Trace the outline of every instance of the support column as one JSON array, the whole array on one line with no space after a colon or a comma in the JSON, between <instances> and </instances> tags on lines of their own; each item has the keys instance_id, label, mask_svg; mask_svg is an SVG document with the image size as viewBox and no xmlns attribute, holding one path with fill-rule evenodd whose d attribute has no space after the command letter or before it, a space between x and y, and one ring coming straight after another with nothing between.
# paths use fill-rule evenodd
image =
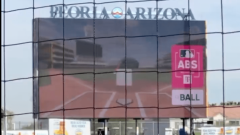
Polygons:
<instances>
[{"instance_id":1,"label":"support column","mask_svg":"<svg viewBox=\"0 0 240 135\"><path fill-rule=\"evenodd\" d=\"M138 118L134 118L135 122L135 135L139 135L139 127L137 122L139 122L137 121L142 119Z\"/></svg>"},{"instance_id":2,"label":"support column","mask_svg":"<svg viewBox=\"0 0 240 135\"><path fill-rule=\"evenodd\" d=\"M181 119L183 120L183 128L184 134L186 132L185 129L186 124L185 121L186 123L185 119Z\"/></svg>"},{"instance_id":3,"label":"support column","mask_svg":"<svg viewBox=\"0 0 240 135\"><path fill-rule=\"evenodd\" d=\"M186 133L185 129L186 123L186 118L182 118L183 131L184 135Z\"/></svg>"},{"instance_id":4,"label":"support column","mask_svg":"<svg viewBox=\"0 0 240 135\"><path fill-rule=\"evenodd\" d=\"M137 119L135 119L135 125L136 135L139 135L139 128L137 124Z\"/></svg>"},{"instance_id":5,"label":"support column","mask_svg":"<svg viewBox=\"0 0 240 135\"><path fill-rule=\"evenodd\" d=\"M104 122L104 127L105 135L108 135L108 120L106 118Z\"/></svg>"},{"instance_id":6,"label":"support column","mask_svg":"<svg viewBox=\"0 0 240 135\"><path fill-rule=\"evenodd\" d=\"M4 134L6 135L6 132L8 128L7 120L7 116L5 115L7 115L5 111L4 124L5 124L4 129Z\"/></svg>"},{"instance_id":7,"label":"support column","mask_svg":"<svg viewBox=\"0 0 240 135\"><path fill-rule=\"evenodd\" d=\"M193 118L190 118L190 135L192 135L194 129L193 126Z\"/></svg>"}]
</instances>

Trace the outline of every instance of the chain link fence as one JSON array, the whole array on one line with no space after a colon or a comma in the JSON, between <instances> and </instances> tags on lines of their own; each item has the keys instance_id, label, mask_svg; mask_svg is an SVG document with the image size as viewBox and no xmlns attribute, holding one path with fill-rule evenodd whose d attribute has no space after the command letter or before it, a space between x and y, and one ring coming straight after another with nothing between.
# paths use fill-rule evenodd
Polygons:
<instances>
[{"instance_id":1,"label":"chain link fence","mask_svg":"<svg viewBox=\"0 0 240 135\"><path fill-rule=\"evenodd\" d=\"M170 0L140 0L136 1L132 0L108 1L101 0L71 2L71 0L63 0L46 4L38 4L42 1L32 0L22 1L16 4L16 1L2 0L1 12L2 16L1 22L2 24L1 36L2 65L1 92L2 108L7 108L2 110L2 122L1 127L4 132L7 130L14 130L43 129L41 125L37 122L38 120L37 115L55 113L65 119L65 114L71 111L80 110L77 114L84 112L84 110L92 109L92 112L84 113L84 115L91 115L94 120L97 120L95 113L99 108L95 106L95 102L96 84L95 79L102 74L110 74L106 72L97 73L95 69L97 59L93 58L94 67L91 72L79 74L91 74L92 76L93 106L84 108L65 108L66 85L64 79L67 75L63 73L66 68L64 62L72 55L73 51L69 51L65 58L65 53L64 45L66 41L65 32L70 32L65 29L65 7L73 5L87 5L93 7L109 4L112 6L122 6L124 11L122 15L128 16L128 6L132 6L139 5L144 6L150 2L156 15L162 10L160 6L176 6L182 2L187 10L186 14L182 14L183 29L187 29L183 35L188 36L190 40L182 42L178 41L178 43L185 43L191 45L190 36L207 35L200 44L206 44L205 38L208 37L208 42L213 46L218 45L214 47L209 46L207 49L211 51L209 61L205 66L207 70L199 71L208 74L204 80L207 88L209 83L205 80L210 74L212 78L211 85L211 90L206 90L206 104L202 108L206 109L220 107L220 111L215 110L211 111L207 110L206 117L213 117L220 120L213 119L215 126L223 127L228 126L239 126L240 122L240 109L239 102L234 102L223 104L228 100L233 99L239 99L240 92L239 85L240 79L239 50L238 46L232 46L238 43L240 29L239 25L240 23L239 0L230 0L201 1L198 3L188 0L182 0L181 2ZM44 8L44 14L50 13L49 9L54 6L63 6L63 8L59 9L60 15L63 22L60 39L56 39L63 42L63 46L60 50L61 54L58 53L58 58L57 67L62 68L63 72L55 75L38 76L37 71L33 71L34 66L34 60L28 58L34 57L34 49L35 45L45 41L36 41L30 37L35 37L33 30L36 26L33 26L33 20L40 17L45 18L41 15ZM125 120L130 119L127 114L127 110L136 109L142 110L142 108L149 109L148 113L151 114L150 108L156 109L156 120L152 122L124 122L120 121L116 122L109 122L108 127L111 134L118 135L131 135L136 134L136 127L139 128L140 134L151 135L162 135L166 134L166 129L170 128L174 129L172 134L178 135L178 131L177 127L182 124L175 122L175 128L171 128L171 122L160 122L161 115L168 115L168 113L174 113L178 116L179 111L166 111L174 108L172 105L163 104L163 108L160 107L161 103L165 103L164 97L159 97L159 78L163 81L169 81L171 77L158 77L164 74L170 74L176 71L159 71L159 68L163 62L168 69L170 60L161 59L156 62L154 71L135 71L147 73L150 72L156 74L156 92L151 94L156 96L156 104L154 107L141 105L129 109L128 105L124 105L124 113L114 112L120 115L124 114ZM58 75L62 77L59 82L57 86L50 89L63 89L61 92L63 100L62 107L54 110L40 112L37 103L36 91L35 81L40 78L47 78ZM206 15L213 10L217 9L214 14L200 19L208 21L218 16L218 19L212 21L210 26L211 30L203 33L191 34L190 24L191 22L190 18L194 18L190 8L193 7L201 7L198 13L198 16ZM131 38L143 38L149 36L153 36L156 40L157 47L154 50L159 50L160 41L164 41L164 38L169 38L168 41L172 41L171 37L182 35L183 34L165 35L159 35L158 23L160 19L156 17L153 35L147 35L131 36ZM122 66L125 70L125 76L127 75L126 63L127 49L126 51L127 35L127 16L124 19L123 37L121 34L125 47L124 52L124 58ZM190 118L197 114L192 107L192 101L190 101L190 105L184 108L183 114ZM92 123L91 127L92 133L95 135L97 130L105 126L101 123ZM34 122L12 122L22 115L29 115L28 119ZM96 37L95 36L95 14L90 13L94 16L92 20L93 33L90 34L95 46ZM23 18L28 17L28 22L29 26L23 26L21 19L13 20L20 15ZM131 14L137 16L130 19L134 20L138 20L140 16L144 16L144 12L137 8L138 14ZM43 68L54 68L54 63L40 63ZM218 101L223 102L218 106L215 105L209 106L210 99L213 102ZM125 85L122 91L125 91L124 98L128 98L128 94L125 77ZM169 16L166 12L160 15L169 20ZM160 93L168 98L173 93ZM208 5L218 6L214 8L203 9ZM107 106L108 110L120 107L115 105L111 107ZM47 90L46 95L51 98L55 96L56 92L49 96ZM83 57L85 63L90 60L87 58ZM16 110L15 112L7 113L8 110ZM31 54L24 57L20 57L26 53ZM147 77L143 76L142 78L151 78L152 74ZM169 4L163 3L166 1L173 2ZM59 47L54 44L55 48L59 51ZM133 96L139 98L140 93ZM6 117L14 117L11 121ZM195 129L196 133L200 133L199 129ZM24 62L29 63L24 68ZM104 105L99 107L104 111ZM42 54L43 58L47 57L46 54ZM170 55L163 54L169 59ZM15 17L9 19L13 13ZM226 21L233 22L226 25ZM108 36L103 38L117 38ZM41 82L43 86L49 84ZM13 5L18 8L13 8L9 5ZM71 63L74 59L72 56L70 61ZM227 106L227 104L233 104L234 106ZM228 8L224 10L224 6L228 6ZM51 102L43 104L47 106ZM160 54L157 51L157 58ZM148 38L148 42L153 41ZM139 48L135 48L136 53ZM28 71L28 76L24 73ZM69 85L70 89L74 85ZM154 100L150 98L146 101ZM172 99L168 99L170 104ZM236 108L232 112L231 108ZM26 14L25 15L25 11L30 11ZM103 99L106 97L98 96ZM55 88L61 85L61 88ZM28 49L24 48L25 44ZM215 33L217 36L213 38ZM15 47L15 51L11 51ZM69 84L73 82L69 80ZM237 8L232 8L238 5ZM150 19L153 16L149 15ZM46 130L49 127L45 126ZM138 85L145 85L140 83ZM183 108L178 106L176 108ZM217 66L214 65L215 61ZM103 62L99 60L99 63ZM202 127L202 125L196 127ZM229 18L231 16L235 17ZM23 90L28 89L28 91Z\"/></svg>"}]
</instances>

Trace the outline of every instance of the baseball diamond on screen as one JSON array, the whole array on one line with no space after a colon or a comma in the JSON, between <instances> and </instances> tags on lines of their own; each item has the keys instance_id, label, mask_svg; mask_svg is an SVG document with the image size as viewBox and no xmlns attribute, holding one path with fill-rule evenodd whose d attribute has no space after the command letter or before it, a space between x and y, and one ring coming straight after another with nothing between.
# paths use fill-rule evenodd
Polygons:
<instances>
[{"instance_id":1,"label":"baseball diamond on screen","mask_svg":"<svg viewBox=\"0 0 240 135\"><path fill-rule=\"evenodd\" d=\"M40 112L49 112L47 113L40 113L39 118L62 118L63 114L62 108L66 109L64 113L64 118L125 118L125 110L127 106L127 118L157 118L158 116L164 118L182 118L186 117L203 118L207 116L207 108L206 73L202 71L206 70L206 41L205 32L206 26L205 21L191 21L163 20L156 21L152 20L126 20L126 33L125 30L125 20L97 19L78 19L63 19L45 18L39 18L34 20L35 24L35 35L34 39L36 43L35 64L39 75L38 84L38 108ZM189 30L191 35L188 34Z\"/></svg>"}]
</instances>

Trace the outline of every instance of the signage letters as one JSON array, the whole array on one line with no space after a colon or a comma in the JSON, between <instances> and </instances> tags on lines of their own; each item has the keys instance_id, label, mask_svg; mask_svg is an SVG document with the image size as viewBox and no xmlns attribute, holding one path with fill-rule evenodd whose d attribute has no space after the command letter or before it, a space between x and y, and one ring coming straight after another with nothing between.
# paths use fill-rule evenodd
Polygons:
<instances>
[{"instance_id":1,"label":"signage letters","mask_svg":"<svg viewBox=\"0 0 240 135\"><path fill-rule=\"evenodd\" d=\"M180 19L184 20L186 15L188 15L189 16L191 20L195 20L195 18L190 8L188 14L183 7L182 9L176 8L165 8L167 9L161 8L148 8L138 7L136 8L136 12L134 15L133 13L131 9L132 8L128 8L126 12L126 17L127 19L131 19L140 20L140 19L145 20L151 20L155 19L162 20L180 20ZM117 19L112 15L110 15L114 13L112 11L111 14L108 13L106 8L101 9L100 13L101 14L97 13L97 7L95 7L91 10L89 7L85 6L51 6L50 13L51 18L76 18L89 19L93 19L95 15L96 20L97 19ZM121 18L124 19L124 14L122 14Z\"/></svg>"}]
</instances>

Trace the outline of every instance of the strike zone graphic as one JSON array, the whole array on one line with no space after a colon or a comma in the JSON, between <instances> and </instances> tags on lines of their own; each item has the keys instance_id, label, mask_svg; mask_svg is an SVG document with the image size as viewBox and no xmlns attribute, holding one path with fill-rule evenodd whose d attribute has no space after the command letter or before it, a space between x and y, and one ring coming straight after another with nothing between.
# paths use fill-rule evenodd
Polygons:
<instances>
[{"instance_id":1,"label":"strike zone graphic","mask_svg":"<svg viewBox=\"0 0 240 135\"><path fill-rule=\"evenodd\" d=\"M199 45L174 45L172 48L172 69L174 72L172 75L172 98L172 104L175 105L191 105L189 104L198 105L203 105L204 103L204 84L203 59L203 55L204 47Z\"/></svg>"},{"instance_id":2,"label":"strike zone graphic","mask_svg":"<svg viewBox=\"0 0 240 135\"><path fill-rule=\"evenodd\" d=\"M190 21L191 31L194 35L190 37L184 34L188 32L188 22L179 20L159 20L157 28L155 20L129 20L113 19L96 19L93 28L93 19L64 19L64 31L63 28L63 20L60 18L38 18L34 20L34 43L34 64L35 75L40 77L34 80L34 109L40 111L38 118L63 118L63 109L65 119L82 118L157 118L183 118L187 117L200 118L206 118L206 76L204 72L197 72L206 70L206 60L205 50L207 45L205 34L198 34L206 31L205 21ZM158 28L158 36L155 35ZM174 36L165 36L167 35L176 35Z\"/></svg>"}]
</instances>

